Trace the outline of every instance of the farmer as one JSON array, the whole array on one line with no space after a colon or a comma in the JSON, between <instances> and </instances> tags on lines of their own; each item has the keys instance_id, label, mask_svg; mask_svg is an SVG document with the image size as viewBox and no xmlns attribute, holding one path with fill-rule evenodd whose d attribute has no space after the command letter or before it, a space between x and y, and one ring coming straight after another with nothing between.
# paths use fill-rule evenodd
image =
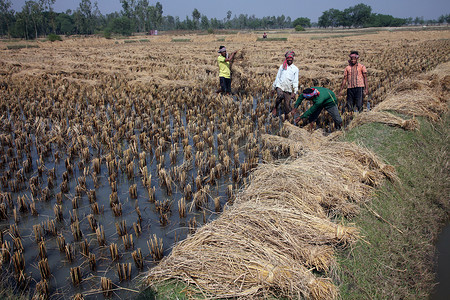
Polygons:
<instances>
[{"instance_id":1,"label":"farmer","mask_svg":"<svg viewBox=\"0 0 450 300\"><path fill-rule=\"evenodd\" d=\"M286 116L291 110L291 99L294 100L296 95L298 91L298 84L299 70L293 63L295 54L294 51L289 51L285 53L285 60L278 70L276 78L272 86L272 96L276 91L277 95L275 105L272 110L272 115L275 117L277 114L277 110L280 104L283 103L282 107Z\"/></svg>"},{"instance_id":2,"label":"farmer","mask_svg":"<svg viewBox=\"0 0 450 300\"><path fill-rule=\"evenodd\" d=\"M267 35L265 31L263 34L263 39L267 38Z\"/></svg>"},{"instance_id":3,"label":"farmer","mask_svg":"<svg viewBox=\"0 0 450 300\"><path fill-rule=\"evenodd\" d=\"M228 95L231 94L231 71L230 64L234 58L234 56L237 52L238 51L233 52L229 57L225 46L220 46L219 49L218 53L220 54L218 57L219 70L220 88L221 86L220 92L225 93Z\"/></svg>"},{"instance_id":4,"label":"farmer","mask_svg":"<svg viewBox=\"0 0 450 300\"><path fill-rule=\"evenodd\" d=\"M342 120L337 105L337 99L335 94L330 90L326 88L322 87L312 87L304 90L302 92L295 103L292 111L293 115L297 113L297 109L304 99L311 100L313 104L306 112L299 116L295 119L295 123L299 125L299 126L303 126L316 120L323 109L325 108L331 116L335 124L336 129L341 129Z\"/></svg>"},{"instance_id":5,"label":"farmer","mask_svg":"<svg viewBox=\"0 0 450 300\"><path fill-rule=\"evenodd\" d=\"M355 111L361 112L363 107L363 97L368 94L367 76L367 72L366 67L358 62L359 55L357 51L351 51L350 55L349 64L344 71L344 75L340 89L339 93L339 97L341 97L344 86L347 85L347 93L346 104L347 110L351 112Z\"/></svg>"}]
</instances>

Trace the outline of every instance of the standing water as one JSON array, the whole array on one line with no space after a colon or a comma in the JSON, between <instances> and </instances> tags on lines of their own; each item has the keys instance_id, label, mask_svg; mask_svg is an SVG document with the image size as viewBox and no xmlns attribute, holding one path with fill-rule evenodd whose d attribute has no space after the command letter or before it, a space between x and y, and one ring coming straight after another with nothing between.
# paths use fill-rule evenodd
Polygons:
<instances>
[{"instance_id":1,"label":"standing water","mask_svg":"<svg viewBox=\"0 0 450 300\"><path fill-rule=\"evenodd\" d=\"M442 231L440 235L436 246L437 250L438 259L437 268L437 276L436 280L438 284L437 285L430 298L432 300L444 300L449 299L450 291L450 223Z\"/></svg>"}]
</instances>

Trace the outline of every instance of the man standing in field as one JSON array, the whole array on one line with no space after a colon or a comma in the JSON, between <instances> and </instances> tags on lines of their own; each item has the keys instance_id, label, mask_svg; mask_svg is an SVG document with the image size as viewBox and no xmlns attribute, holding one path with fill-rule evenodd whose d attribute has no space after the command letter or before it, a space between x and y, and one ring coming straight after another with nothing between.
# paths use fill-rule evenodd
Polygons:
<instances>
[{"instance_id":1,"label":"man standing in field","mask_svg":"<svg viewBox=\"0 0 450 300\"><path fill-rule=\"evenodd\" d=\"M347 93L346 104L347 110L351 112L355 111L355 105L356 107L356 111L360 112L362 111L364 95L368 94L367 76L367 72L366 67L358 62L359 55L357 51L351 51L350 56L349 65L345 68L344 72L344 76L342 82L339 93L339 97L341 97L344 86L347 85Z\"/></svg>"},{"instance_id":2,"label":"man standing in field","mask_svg":"<svg viewBox=\"0 0 450 300\"><path fill-rule=\"evenodd\" d=\"M229 57L225 46L220 46L219 49L218 53L220 54L218 57L219 70L220 88L221 86L220 92L225 93L228 95L231 94L231 71L230 64L234 58L234 54L235 55L237 51L233 52Z\"/></svg>"},{"instance_id":3,"label":"man standing in field","mask_svg":"<svg viewBox=\"0 0 450 300\"><path fill-rule=\"evenodd\" d=\"M287 115L291 110L291 100L295 99L295 97L298 91L299 75L299 70L293 63L295 54L294 51L288 51L285 55L285 60L278 70L276 78L272 86L272 95L275 91L277 94L275 105L272 110L272 115L275 117L277 113L278 106L283 103L282 107L284 110L284 114Z\"/></svg>"},{"instance_id":4,"label":"man standing in field","mask_svg":"<svg viewBox=\"0 0 450 300\"><path fill-rule=\"evenodd\" d=\"M299 125L299 126L303 126L309 123L316 121L321 111L325 108L331 116L335 124L336 129L341 129L342 120L337 105L337 98L335 94L330 90L326 88L322 87L312 87L306 89L302 91L302 94L298 98L294 105L294 109L292 111L293 115L297 113L297 109L304 99L313 101L313 105L304 113L300 116L295 119L295 123Z\"/></svg>"}]
</instances>

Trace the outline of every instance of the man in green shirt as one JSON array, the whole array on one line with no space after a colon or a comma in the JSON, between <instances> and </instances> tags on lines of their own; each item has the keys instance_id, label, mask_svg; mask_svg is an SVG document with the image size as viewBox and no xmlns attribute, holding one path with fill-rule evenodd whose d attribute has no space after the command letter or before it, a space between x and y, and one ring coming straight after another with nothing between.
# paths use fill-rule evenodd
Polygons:
<instances>
[{"instance_id":1,"label":"man in green shirt","mask_svg":"<svg viewBox=\"0 0 450 300\"><path fill-rule=\"evenodd\" d=\"M316 120L323 109L325 108L331 116L335 124L335 129L340 129L342 124L342 119L339 113L337 105L337 98L333 91L323 87L312 87L304 90L297 99L294 105L293 114L297 113L297 109L304 99L313 101L313 105L304 113L300 116L295 119L295 123L301 126L305 125Z\"/></svg>"},{"instance_id":2,"label":"man in green shirt","mask_svg":"<svg viewBox=\"0 0 450 300\"><path fill-rule=\"evenodd\" d=\"M228 94L231 94L231 71L230 64L232 61L237 51L233 52L229 57L228 55L225 46L220 46L218 53L221 54L218 56L219 72L220 85L221 89L220 92Z\"/></svg>"}]
</instances>

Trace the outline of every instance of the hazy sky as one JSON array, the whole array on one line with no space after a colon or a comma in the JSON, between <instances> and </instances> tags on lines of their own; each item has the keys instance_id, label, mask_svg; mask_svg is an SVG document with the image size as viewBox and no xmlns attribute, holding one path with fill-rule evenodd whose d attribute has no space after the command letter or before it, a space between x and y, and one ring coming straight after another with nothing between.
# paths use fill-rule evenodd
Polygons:
<instances>
[{"instance_id":1,"label":"hazy sky","mask_svg":"<svg viewBox=\"0 0 450 300\"><path fill-rule=\"evenodd\" d=\"M334 0L309 0L305 1L297 0L276 1L262 0L258 1L254 0L227 0L223 1L211 0L159 0L163 7L163 15L179 16L182 21L188 16L192 19L192 12L196 7L201 14L211 18L224 19L228 10L232 11L232 17L242 14L246 14L250 16L254 15L259 18L266 16L290 16L293 20L299 17L308 17L311 21L316 22L321 15L323 11L333 8L341 10L355 5L361 3L371 6L373 13L386 14L401 18L413 17L423 17L425 20L430 19L437 19L439 16L450 13L450 0L342 0L338 1ZM103 15L113 12L119 12L123 9L119 0L90 0L93 5L96 1L100 10ZM53 6L54 11L59 12L63 12L69 9L76 10L79 6L80 0L56 0ZM26 0L11 0L12 4L12 9L16 11L21 11ZM149 0L150 5L154 5L157 1Z\"/></svg>"}]
</instances>

